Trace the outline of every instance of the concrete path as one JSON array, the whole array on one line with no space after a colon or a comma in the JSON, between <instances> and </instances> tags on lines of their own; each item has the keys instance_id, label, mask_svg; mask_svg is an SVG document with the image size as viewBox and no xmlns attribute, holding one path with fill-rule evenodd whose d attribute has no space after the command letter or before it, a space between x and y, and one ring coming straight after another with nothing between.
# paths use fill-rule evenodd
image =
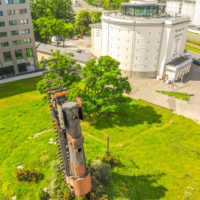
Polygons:
<instances>
[{"instance_id":1,"label":"concrete path","mask_svg":"<svg viewBox=\"0 0 200 200\"><path fill-rule=\"evenodd\" d=\"M33 77L42 75L42 74L41 70L40 72L35 72L27 74L17 76L13 77L12 77L5 79L0 80L0 84L4 84L5 83L14 81L18 80L25 79Z\"/></svg>"},{"instance_id":2,"label":"concrete path","mask_svg":"<svg viewBox=\"0 0 200 200\"><path fill-rule=\"evenodd\" d=\"M182 83L178 82L172 85L166 84L164 83L160 80L143 78L135 77L129 78L129 82L130 82L132 88L133 88L131 93L129 96L134 98L137 99L141 99L156 105L172 110L174 113L179 114L192 119L198 123L200 124L200 67L194 66L193 64L190 75L184 79L184 83ZM160 90L177 92L181 92L193 95L194 96L191 96L189 101L186 101L173 98L156 92L156 90Z\"/></svg>"}]
</instances>

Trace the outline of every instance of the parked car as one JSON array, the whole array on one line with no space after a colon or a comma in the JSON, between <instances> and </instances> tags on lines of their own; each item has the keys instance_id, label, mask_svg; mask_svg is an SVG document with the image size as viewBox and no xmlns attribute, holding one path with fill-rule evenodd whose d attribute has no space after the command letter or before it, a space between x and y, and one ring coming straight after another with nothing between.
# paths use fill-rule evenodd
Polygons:
<instances>
[{"instance_id":1,"label":"parked car","mask_svg":"<svg viewBox=\"0 0 200 200\"><path fill-rule=\"evenodd\" d=\"M78 40L78 38L74 36L74 37L71 38L74 40Z\"/></svg>"},{"instance_id":2,"label":"parked car","mask_svg":"<svg viewBox=\"0 0 200 200\"><path fill-rule=\"evenodd\" d=\"M80 49L75 50L79 53L81 53L83 51Z\"/></svg>"},{"instance_id":3,"label":"parked car","mask_svg":"<svg viewBox=\"0 0 200 200\"><path fill-rule=\"evenodd\" d=\"M83 39L83 36L82 35L78 35L77 38L82 39Z\"/></svg>"},{"instance_id":4,"label":"parked car","mask_svg":"<svg viewBox=\"0 0 200 200\"><path fill-rule=\"evenodd\" d=\"M193 59L193 63L200 66L200 59Z\"/></svg>"},{"instance_id":5,"label":"parked car","mask_svg":"<svg viewBox=\"0 0 200 200\"><path fill-rule=\"evenodd\" d=\"M185 57L192 59L192 56L190 54L186 54Z\"/></svg>"}]
</instances>

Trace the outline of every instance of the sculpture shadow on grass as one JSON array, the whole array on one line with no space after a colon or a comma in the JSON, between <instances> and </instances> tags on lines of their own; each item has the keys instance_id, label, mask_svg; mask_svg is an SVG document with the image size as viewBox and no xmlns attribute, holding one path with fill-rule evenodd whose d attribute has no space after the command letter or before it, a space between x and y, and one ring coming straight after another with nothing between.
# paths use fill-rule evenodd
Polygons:
<instances>
[{"instance_id":1,"label":"sculpture shadow on grass","mask_svg":"<svg viewBox=\"0 0 200 200\"><path fill-rule=\"evenodd\" d=\"M111 128L117 125L117 126L121 126L132 127L137 125L142 124L145 122L149 124L160 123L161 123L161 115L156 112L152 106L136 104L124 103L119 108L118 112L112 113L107 113L101 114L92 119L87 120L90 121L90 125L95 126L95 128L100 129Z\"/></svg>"},{"instance_id":2,"label":"sculpture shadow on grass","mask_svg":"<svg viewBox=\"0 0 200 200\"><path fill-rule=\"evenodd\" d=\"M168 191L166 187L163 186L158 184L159 179L160 179L165 175L164 173L156 174L148 174L135 176L135 175L131 176L125 175L121 175L114 172L112 174L112 185L109 189L111 192L110 197L111 195L111 199L119 198L123 193L123 198L134 200L156 200L160 199L164 197L166 192ZM115 188L115 184L116 186L117 188Z\"/></svg>"}]
</instances>

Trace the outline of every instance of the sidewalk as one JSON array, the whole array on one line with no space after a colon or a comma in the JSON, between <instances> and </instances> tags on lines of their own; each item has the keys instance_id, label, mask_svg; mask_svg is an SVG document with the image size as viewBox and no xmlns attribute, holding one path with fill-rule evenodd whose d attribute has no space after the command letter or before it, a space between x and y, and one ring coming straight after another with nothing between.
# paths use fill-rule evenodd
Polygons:
<instances>
[{"instance_id":1,"label":"sidewalk","mask_svg":"<svg viewBox=\"0 0 200 200\"><path fill-rule=\"evenodd\" d=\"M25 79L33 77L42 75L42 71L38 72L35 72L27 74L17 76L5 79L0 80L0 84L2 84L18 80Z\"/></svg>"}]
</instances>

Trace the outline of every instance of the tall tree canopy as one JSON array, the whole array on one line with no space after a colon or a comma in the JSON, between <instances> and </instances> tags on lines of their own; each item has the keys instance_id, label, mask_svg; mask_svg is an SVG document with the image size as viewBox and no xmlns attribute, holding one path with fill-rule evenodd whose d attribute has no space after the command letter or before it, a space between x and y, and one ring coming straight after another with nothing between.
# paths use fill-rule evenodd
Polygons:
<instances>
[{"instance_id":1,"label":"tall tree canopy","mask_svg":"<svg viewBox=\"0 0 200 200\"><path fill-rule=\"evenodd\" d=\"M69 22L73 21L75 16L74 12L71 7L71 1L69 0L31 0L31 12L33 20L35 20L43 16L47 17L46 16L46 10L49 9L50 9L51 12L53 17L57 19L63 19L67 22Z\"/></svg>"},{"instance_id":2,"label":"tall tree canopy","mask_svg":"<svg viewBox=\"0 0 200 200\"><path fill-rule=\"evenodd\" d=\"M90 13L91 19L91 21L94 25L94 23L98 23L102 21L101 20L102 12L93 11Z\"/></svg>"},{"instance_id":3,"label":"tall tree canopy","mask_svg":"<svg viewBox=\"0 0 200 200\"><path fill-rule=\"evenodd\" d=\"M99 58L98 63L94 60L88 61L85 66L82 70L82 75L83 79L79 84L75 84L70 91L70 98L74 98L75 96L79 96L82 98L82 102L84 109L84 111L90 114L92 113L113 112L117 110L119 104L125 102L126 98L122 95L125 93L130 93L131 89L130 85L126 77L122 77L121 72L119 68L120 63L116 60L108 56L104 56Z\"/></svg>"},{"instance_id":4,"label":"tall tree canopy","mask_svg":"<svg viewBox=\"0 0 200 200\"><path fill-rule=\"evenodd\" d=\"M90 30L90 26L89 26L91 23L91 17L89 12L85 10L80 11L77 15L75 20L76 24L76 29L77 33L81 34L85 34L86 32Z\"/></svg>"}]
</instances>

